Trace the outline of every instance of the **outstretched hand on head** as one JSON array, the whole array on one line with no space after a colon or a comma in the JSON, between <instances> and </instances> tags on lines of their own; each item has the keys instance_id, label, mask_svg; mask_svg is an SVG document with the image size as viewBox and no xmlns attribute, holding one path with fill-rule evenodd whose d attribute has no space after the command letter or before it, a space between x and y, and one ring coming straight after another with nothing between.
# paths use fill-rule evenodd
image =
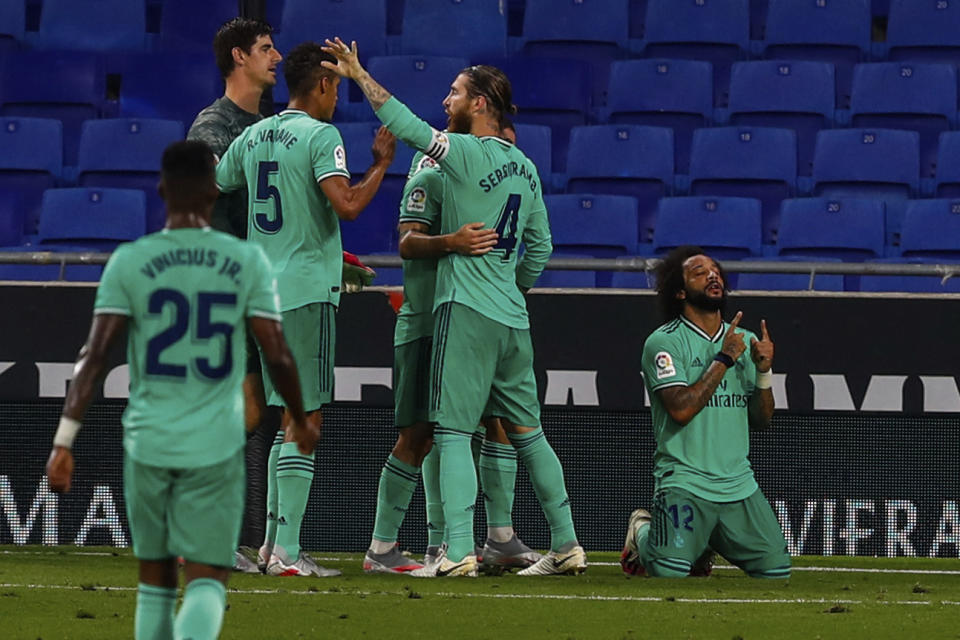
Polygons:
<instances>
[{"instance_id":1,"label":"outstretched hand on head","mask_svg":"<svg viewBox=\"0 0 960 640\"><path fill-rule=\"evenodd\" d=\"M356 79L365 71L359 61L357 45L356 41L351 41L350 46L343 42L339 37L335 37L333 41L326 39L323 51L332 55L337 58L337 64L326 61L321 62L323 67L331 70L341 76L351 79Z\"/></svg>"}]
</instances>

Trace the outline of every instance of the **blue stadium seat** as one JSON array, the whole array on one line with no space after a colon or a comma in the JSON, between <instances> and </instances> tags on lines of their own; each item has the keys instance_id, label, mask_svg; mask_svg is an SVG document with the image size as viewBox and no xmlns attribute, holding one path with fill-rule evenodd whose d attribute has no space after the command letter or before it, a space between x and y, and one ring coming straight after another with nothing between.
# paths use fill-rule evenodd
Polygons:
<instances>
[{"instance_id":1,"label":"blue stadium seat","mask_svg":"<svg viewBox=\"0 0 960 640\"><path fill-rule=\"evenodd\" d=\"M844 276L839 274L814 273L812 280L810 273L761 273L741 272L736 275L737 283L737 289L741 291L803 291L807 290L826 291L844 291ZM782 256L775 258L780 262L805 261L808 259L801 256L795 257ZM817 257L816 262L841 262L839 258ZM771 258L760 258L765 261Z\"/></svg>"},{"instance_id":2,"label":"blue stadium seat","mask_svg":"<svg viewBox=\"0 0 960 640\"><path fill-rule=\"evenodd\" d=\"M642 55L651 58L676 58L704 60L713 63L714 81L714 99L716 106L726 106L730 67L734 61L746 58L749 47L749 0L728 0L724 2L678 2L674 0L649 0L645 25L645 44Z\"/></svg>"},{"instance_id":3,"label":"blue stadium seat","mask_svg":"<svg viewBox=\"0 0 960 640\"><path fill-rule=\"evenodd\" d=\"M63 157L65 165L75 165L81 122L100 116L105 94L105 76L100 59L95 53L81 52L18 52L6 55L0 79L0 115L58 119L63 123Z\"/></svg>"},{"instance_id":4,"label":"blue stadium seat","mask_svg":"<svg viewBox=\"0 0 960 640\"><path fill-rule=\"evenodd\" d=\"M442 57L415 55L402 56L372 57L367 65L371 75L376 78L415 113L438 129L446 129L446 117L442 103L449 92L450 87L460 71L470 64L465 57Z\"/></svg>"},{"instance_id":5,"label":"blue stadium seat","mask_svg":"<svg viewBox=\"0 0 960 640\"><path fill-rule=\"evenodd\" d=\"M0 3L0 52L17 49L23 41L26 20L25 15L25 3L19 0Z\"/></svg>"},{"instance_id":6,"label":"blue stadium seat","mask_svg":"<svg viewBox=\"0 0 960 640\"><path fill-rule=\"evenodd\" d=\"M765 29L768 10L768 6L769 0L750 0L750 36L751 40L762 41Z\"/></svg>"},{"instance_id":7,"label":"blue stadium seat","mask_svg":"<svg viewBox=\"0 0 960 640\"><path fill-rule=\"evenodd\" d=\"M179 120L187 131L198 113L223 94L223 84L217 69L208 56L199 56L195 53L166 53L129 56L123 62L119 106L120 116L174 120Z\"/></svg>"},{"instance_id":8,"label":"blue stadium seat","mask_svg":"<svg viewBox=\"0 0 960 640\"><path fill-rule=\"evenodd\" d=\"M400 39L400 50L403 54L464 57L477 62L482 62L490 58L504 57L507 53L507 19L502 3L495 3L484 0L459 0L455 2L438 2L434 0L404 0L402 31Z\"/></svg>"},{"instance_id":9,"label":"blue stadium seat","mask_svg":"<svg viewBox=\"0 0 960 640\"><path fill-rule=\"evenodd\" d=\"M414 153L413 149L398 140L395 156L375 197L357 220L340 223L344 249L356 254L395 253L398 249L396 229L401 195ZM370 149L380 122L363 122L359 123L345 123L337 125L344 142L347 158L348 169L356 180L370 167L372 159Z\"/></svg>"},{"instance_id":10,"label":"blue stadium seat","mask_svg":"<svg viewBox=\"0 0 960 640\"><path fill-rule=\"evenodd\" d=\"M62 172L62 124L57 120L11 117L2 117L0 121L0 246L19 245L24 234L29 235L36 233L40 215L40 204L44 190L54 187Z\"/></svg>"},{"instance_id":11,"label":"blue stadium seat","mask_svg":"<svg viewBox=\"0 0 960 640\"><path fill-rule=\"evenodd\" d=\"M797 151L796 132L786 129L755 127L719 127L710 129L700 129L694 132L691 155L690 178L690 193L694 195L734 196L760 199L763 206L763 241L768 244L775 241L781 200L794 195L796 189L797 163Z\"/></svg>"},{"instance_id":12,"label":"blue stadium seat","mask_svg":"<svg viewBox=\"0 0 960 640\"><path fill-rule=\"evenodd\" d=\"M933 200L916 200L908 203L901 230L901 256L909 258L927 258L957 263L960 259L960 200L937 199Z\"/></svg>"},{"instance_id":13,"label":"blue stadium seat","mask_svg":"<svg viewBox=\"0 0 960 640\"><path fill-rule=\"evenodd\" d=\"M859 261L882 258L884 254L885 206L881 200L829 198L800 198L784 200L782 207L777 246L777 253L781 256L802 256L815 260L821 257L836 258L846 261Z\"/></svg>"},{"instance_id":14,"label":"blue stadium seat","mask_svg":"<svg viewBox=\"0 0 960 640\"><path fill-rule=\"evenodd\" d=\"M189 50L209 54L212 50L213 37L222 24L238 15L238 0L205 0L201 3L194 0L163 0L159 34L159 42L161 49L172 52Z\"/></svg>"},{"instance_id":15,"label":"blue stadium seat","mask_svg":"<svg viewBox=\"0 0 960 640\"><path fill-rule=\"evenodd\" d=\"M608 258L637 253L637 204L635 199L627 196L566 194L545 196L544 200L549 216L555 257L581 257ZM537 286L610 286L611 272L562 271L550 271L538 281Z\"/></svg>"},{"instance_id":16,"label":"blue stadium seat","mask_svg":"<svg viewBox=\"0 0 960 640\"><path fill-rule=\"evenodd\" d=\"M711 124L713 111L713 71L710 63L699 61L650 59L642 60L616 61L612 64L608 96L608 120L613 123L671 127L674 131L675 155L675 172L685 174L689 171L689 157L693 130Z\"/></svg>"},{"instance_id":17,"label":"blue stadium seat","mask_svg":"<svg viewBox=\"0 0 960 640\"><path fill-rule=\"evenodd\" d=\"M515 122L550 126L552 133L552 163L554 172L563 172L565 168L570 129L574 126L586 124L590 98L588 78L590 65L579 61L516 56L492 63L504 70L512 85L514 103L520 108L514 119Z\"/></svg>"},{"instance_id":18,"label":"blue stadium seat","mask_svg":"<svg viewBox=\"0 0 960 640\"><path fill-rule=\"evenodd\" d=\"M761 202L753 198L698 196L688 197L662 198L660 202L653 242L654 253L664 254L676 247L689 244L700 246L709 254L719 259L740 259L761 254Z\"/></svg>"},{"instance_id":19,"label":"blue stadium seat","mask_svg":"<svg viewBox=\"0 0 960 640\"><path fill-rule=\"evenodd\" d=\"M347 2L340 0L285 0L277 35L273 38L281 52L285 54L298 44L305 41L323 42L325 38L338 36L346 42L356 40L361 60L364 64L372 56L382 56L387 54L386 20L386 2L382 0L351 0Z\"/></svg>"},{"instance_id":20,"label":"blue stadium seat","mask_svg":"<svg viewBox=\"0 0 960 640\"><path fill-rule=\"evenodd\" d=\"M544 193L550 192L551 188L552 167L551 154L551 132L549 127L544 125L514 124L517 140L517 146L535 165L539 173Z\"/></svg>"},{"instance_id":21,"label":"blue stadium seat","mask_svg":"<svg viewBox=\"0 0 960 640\"><path fill-rule=\"evenodd\" d=\"M91 188L48 189L44 195L38 237L38 248L43 249L55 247L72 250L94 250L111 251L121 242L133 240L143 235L145 231L145 196L140 190L128 189Z\"/></svg>"},{"instance_id":22,"label":"blue stadium seat","mask_svg":"<svg viewBox=\"0 0 960 640\"><path fill-rule=\"evenodd\" d=\"M940 135L938 149L935 196L942 198L953 198L960 197L960 132L945 132Z\"/></svg>"},{"instance_id":23,"label":"blue stadium seat","mask_svg":"<svg viewBox=\"0 0 960 640\"><path fill-rule=\"evenodd\" d=\"M945 280L939 275L864 275L860 277L859 290L863 292L892 292L915 293L960 293L960 277L952 277ZM879 263L912 264L927 265L944 263L943 259L924 257L900 257L873 261ZM955 263L957 258L953 258L948 262Z\"/></svg>"},{"instance_id":24,"label":"blue stadium seat","mask_svg":"<svg viewBox=\"0 0 960 640\"><path fill-rule=\"evenodd\" d=\"M628 195L636 198L638 232L637 241L651 243L658 199L672 193L673 173L673 135L671 129L634 125L600 125L594 126L574 127L571 131L567 165L567 193L580 193Z\"/></svg>"},{"instance_id":25,"label":"blue stadium seat","mask_svg":"<svg viewBox=\"0 0 960 640\"><path fill-rule=\"evenodd\" d=\"M626 54L629 48L629 0L526 0L524 19L522 51L524 55L537 57L574 59L588 62L591 67L591 90L594 107L604 104L609 75L610 63Z\"/></svg>"},{"instance_id":26,"label":"blue stadium seat","mask_svg":"<svg viewBox=\"0 0 960 640\"><path fill-rule=\"evenodd\" d=\"M904 62L861 64L855 67L850 114L852 126L866 128L908 129L918 132L920 147L920 177L933 177L937 163L937 147L940 134L954 127L957 120L957 75L953 65Z\"/></svg>"},{"instance_id":27,"label":"blue stadium seat","mask_svg":"<svg viewBox=\"0 0 960 640\"><path fill-rule=\"evenodd\" d=\"M871 7L871 12L874 17L885 17L889 15L890 0L872 0Z\"/></svg>"},{"instance_id":28,"label":"blue stadium seat","mask_svg":"<svg viewBox=\"0 0 960 640\"><path fill-rule=\"evenodd\" d=\"M145 0L43 0L39 29L35 42L38 48L57 50L73 50L107 52L132 52L146 50L146 9Z\"/></svg>"},{"instance_id":29,"label":"blue stadium seat","mask_svg":"<svg viewBox=\"0 0 960 640\"><path fill-rule=\"evenodd\" d=\"M77 171L78 185L89 187L105 187L143 190L146 200L146 228L149 233L158 230L165 224L165 206L157 191L161 159L164 149L171 143L184 138L184 127L179 121L130 118L88 121L83 126L80 143Z\"/></svg>"},{"instance_id":30,"label":"blue stadium seat","mask_svg":"<svg viewBox=\"0 0 960 640\"><path fill-rule=\"evenodd\" d=\"M644 26L646 15L647 0L629 0L629 27L628 34L631 39L642 39L644 34Z\"/></svg>"},{"instance_id":31,"label":"blue stadium seat","mask_svg":"<svg viewBox=\"0 0 960 640\"><path fill-rule=\"evenodd\" d=\"M611 274L610 287L628 289L652 289L655 285L655 279L653 273L649 273L641 271L616 271Z\"/></svg>"},{"instance_id":32,"label":"blue stadium seat","mask_svg":"<svg viewBox=\"0 0 960 640\"><path fill-rule=\"evenodd\" d=\"M815 135L820 129L828 128L834 123L835 87L833 66L827 63L796 61L758 61L735 63L732 68L729 108L730 124L742 126L793 128L797 132L798 170L799 175L811 175Z\"/></svg>"},{"instance_id":33,"label":"blue stadium seat","mask_svg":"<svg viewBox=\"0 0 960 640\"><path fill-rule=\"evenodd\" d=\"M765 31L764 57L772 59L807 60L829 62L836 65L837 106L845 109L849 103L853 65L868 59L871 46L871 18L869 0L818 1L770 0Z\"/></svg>"},{"instance_id":34,"label":"blue stadium seat","mask_svg":"<svg viewBox=\"0 0 960 640\"><path fill-rule=\"evenodd\" d=\"M898 244L900 227L906 200L917 192L919 187L919 136L916 132L884 129L837 129L820 131L817 136L813 172L813 195L829 197L878 198L886 202L886 219L887 245L894 246Z\"/></svg>"},{"instance_id":35,"label":"blue stadium seat","mask_svg":"<svg viewBox=\"0 0 960 640\"><path fill-rule=\"evenodd\" d=\"M919 2L915 0L891 0L888 22L887 39L887 57L891 60L911 60L923 62L947 62L955 64L960 63L960 6L956 2L944 1Z\"/></svg>"}]
</instances>

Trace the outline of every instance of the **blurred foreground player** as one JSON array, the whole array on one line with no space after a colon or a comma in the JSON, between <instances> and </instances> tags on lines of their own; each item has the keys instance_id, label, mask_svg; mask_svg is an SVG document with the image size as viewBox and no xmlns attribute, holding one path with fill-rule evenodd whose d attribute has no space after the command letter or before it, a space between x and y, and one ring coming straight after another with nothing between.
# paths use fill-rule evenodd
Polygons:
<instances>
[{"instance_id":1,"label":"blurred foreground player","mask_svg":"<svg viewBox=\"0 0 960 640\"><path fill-rule=\"evenodd\" d=\"M355 220L374 197L395 152L395 138L381 127L373 143L373 163L360 181L351 185L343 143L337 128L330 123L338 101L339 77L321 65L335 59L322 51L319 44L306 42L295 47L286 58L284 73L291 98L287 109L246 129L230 146L217 167L217 180L223 192L247 188L251 194L248 212L248 240L264 248L279 284L284 331L296 359L308 421L319 431L322 425L322 406L332 401L336 334L335 313L340 301L343 259L339 220ZM323 568L300 548L301 528L315 471L315 457L302 455L288 433L278 432L268 460L267 522L258 560L272 576L338 576L339 570ZM264 383L268 406L282 406L282 399ZM289 427L292 417L284 411L281 425Z\"/></svg>"},{"instance_id":2,"label":"blurred foreground player","mask_svg":"<svg viewBox=\"0 0 960 640\"><path fill-rule=\"evenodd\" d=\"M209 228L211 209L217 196L213 153L200 141L175 142L163 153L160 192L168 207L165 229L120 247L111 255L98 289L90 335L81 350L46 469L54 491L69 491L73 465L71 447L83 416L105 372L106 358L111 347L127 330L131 396L124 414L124 494L135 554L140 561L135 630L137 640L210 639L218 636L225 608L225 590L244 509L244 471L243 361L244 325L248 325L264 351L267 369L293 414L292 435L303 454L311 453L319 434L308 426L303 411L296 368L282 333L276 284L262 249ZM178 580L177 556L184 557L185 590L181 608L174 619Z\"/></svg>"},{"instance_id":3,"label":"blurred foreground player","mask_svg":"<svg viewBox=\"0 0 960 640\"><path fill-rule=\"evenodd\" d=\"M639 508L630 517L621 563L624 573L666 577L708 574L715 551L754 578L790 578L791 564L782 530L771 507L758 486L748 459L750 429L769 429L774 410L771 369L775 349L763 319L760 338L738 326L743 314L739 311L729 324L722 321L728 290L724 270L698 247L675 248L659 265L656 272L657 292L662 312L669 321L647 337L642 354L642 370L651 402L654 434L657 445L654 457L655 489L652 514Z\"/></svg>"},{"instance_id":4,"label":"blurred foreground player","mask_svg":"<svg viewBox=\"0 0 960 640\"><path fill-rule=\"evenodd\" d=\"M439 261L434 308L434 340L430 378L430 418L435 422L434 437L440 452L440 478L448 548L433 576L475 576L479 572L473 537L473 508L477 492L477 480L471 452L471 436L483 415L498 416L529 475L551 530L551 551L538 562L518 573L523 576L584 572L587 565L585 552L577 542L561 464L541 429L528 316L523 292L533 285L553 251L538 171L525 155L500 136L502 118L515 111L509 79L497 68L482 65L464 69L453 81L445 103L449 133L439 132L417 117L372 78L358 61L356 43L345 44L338 37L324 48L337 57L337 63L323 65L357 82L381 121L391 132L441 165L445 182L441 231L447 233L473 221L498 232L498 242L490 252L480 256L449 254ZM518 261L519 242L527 249Z\"/></svg>"}]
</instances>

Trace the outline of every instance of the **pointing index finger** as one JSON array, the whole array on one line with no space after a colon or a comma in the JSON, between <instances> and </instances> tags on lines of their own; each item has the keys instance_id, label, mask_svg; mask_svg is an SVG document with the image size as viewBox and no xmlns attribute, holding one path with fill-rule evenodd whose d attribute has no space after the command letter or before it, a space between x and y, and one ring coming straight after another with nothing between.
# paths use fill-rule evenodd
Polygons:
<instances>
[{"instance_id":1,"label":"pointing index finger","mask_svg":"<svg viewBox=\"0 0 960 640\"><path fill-rule=\"evenodd\" d=\"M727 334L733 333L738 326L741 319L742 320L743 312L739 310L730 323Z\"/></svg>"},{"instance_id":2,"label":"pointing index finger","mask_svg":"<svg viewBox=\"0 0 960 640\"><path fill-rule=\"evenodd\" d=\"M767 326L765 319L761 319L761 328L762 336L761 336L764 341L770 341L770 335L768 331Z\"/></svg>"}]
</instances>

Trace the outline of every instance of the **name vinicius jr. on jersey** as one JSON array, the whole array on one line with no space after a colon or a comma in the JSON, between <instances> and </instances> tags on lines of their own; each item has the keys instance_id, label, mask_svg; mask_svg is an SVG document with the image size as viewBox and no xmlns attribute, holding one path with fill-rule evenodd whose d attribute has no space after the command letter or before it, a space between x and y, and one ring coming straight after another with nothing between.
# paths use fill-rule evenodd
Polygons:
<instances>
[{"instance_id":1,"label":"name vinicius jr. on jersey","mask_svg":"<svg viewBox=\"0 0 960 640\"><path fill-rule=\"evenodd\" d=\"M241 264L229 256L224 255L220 261L218 251L202 248L181 248L154 255L140 267L140 271L152 280L169 268L185 266L194 267L216 268L219 264L219 274L237 281L237 276L242 268Z\"/></svg>"}]
</instances>

